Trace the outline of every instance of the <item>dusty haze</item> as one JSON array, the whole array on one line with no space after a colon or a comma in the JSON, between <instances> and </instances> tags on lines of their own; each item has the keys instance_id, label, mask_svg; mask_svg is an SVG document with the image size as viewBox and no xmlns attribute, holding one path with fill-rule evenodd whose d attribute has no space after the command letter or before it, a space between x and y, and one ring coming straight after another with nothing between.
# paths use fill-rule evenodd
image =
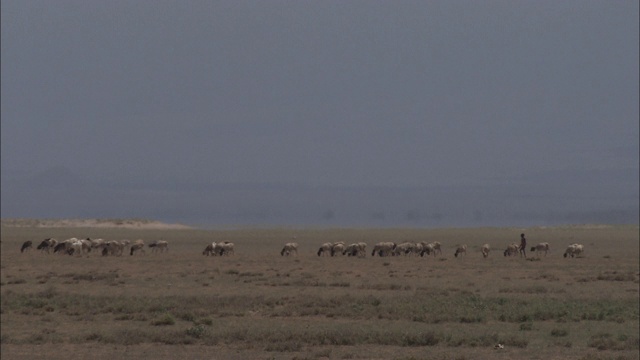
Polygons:
<instances>
[{"instance_id":1,"label":"dusty haze","mask_svg":"<svg viewBox=\"0 0 640 360\"><path fill-rule=\"evenodd\" d=\"M209 226L225 224L363 226L483 226L576 223L639 223L638 1L595 2L573 1L510 2L432 1L427 2L345 1L299 2L275 1L247 2L152 1L112 2L3 0L1 17L1 204L2 218L147 218Z\"/></svg>"}]
</instances>

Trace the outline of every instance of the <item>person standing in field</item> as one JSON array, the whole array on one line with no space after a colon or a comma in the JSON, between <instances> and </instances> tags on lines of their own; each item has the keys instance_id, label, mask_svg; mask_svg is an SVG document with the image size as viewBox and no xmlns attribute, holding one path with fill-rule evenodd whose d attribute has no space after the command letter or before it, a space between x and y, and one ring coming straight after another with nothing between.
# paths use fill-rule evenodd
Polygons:
<instances>
[{"instance_id":1,"label":"person standing in field","mask_svg":"<svg viewBox=\"0 0 640 360\"><path fill-rule=\"evenodd\" d=\"M519 251L521 256L524 256L526 259L526 240L525 235L523 232L521 235Z\"/></svg>"}]
</instances>

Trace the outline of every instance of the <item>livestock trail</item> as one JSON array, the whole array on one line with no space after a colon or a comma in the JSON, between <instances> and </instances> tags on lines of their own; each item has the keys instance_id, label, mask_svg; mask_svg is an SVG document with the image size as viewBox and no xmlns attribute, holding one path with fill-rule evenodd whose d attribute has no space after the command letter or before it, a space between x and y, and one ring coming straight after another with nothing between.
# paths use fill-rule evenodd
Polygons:
<instances>
[{"instance_id":1,"label":"livestock trail","mask_svg":"<svg viewBox=\"0 0 640 360\"><path fill-rule=\"evenodd\" d=\"M2 227L1 251L1 356L13 359L123 358L294 359L541 359L637 359L639 343L639 243L637 226L569 226L550 228L419 229L243 229L230 231L81 228ZM107 256L91 251L71 256L43 252L34 248L45 239L144 239L146 254ZM440 243L441 254L419 256L416 249L393 256L371 256L375 243L418 244ZM549 243L548 254L528 254L528 259L502 255L508 245L519 240L520 233L525 233L530 244ZM203 248L211 244L234 244L233 253L203 256ZM325 243L345 243L343 252L318 257L318 249ZM577 256L563 256L569 244L582 243L585 249ZM154 251L147 246L160 240L168 242L168 251ZM367 243L366 251L348 251L350 244ZM454 256L459 246L465 244L466 254ZM20 251L25 241L32 241L32 249ZM296 252L284 245L297 242ZM482 254L485 243L493 251Z\"/></svg>"}]
</instances>

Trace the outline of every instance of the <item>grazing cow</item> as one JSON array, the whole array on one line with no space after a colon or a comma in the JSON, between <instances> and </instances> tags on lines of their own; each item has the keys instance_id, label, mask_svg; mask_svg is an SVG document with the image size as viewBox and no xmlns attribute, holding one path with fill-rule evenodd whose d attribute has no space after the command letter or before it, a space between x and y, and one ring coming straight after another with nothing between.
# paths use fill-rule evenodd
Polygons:
<instances>
[{"instance_id":1,"label":"grazing cow","mask_svg":"<svg viewBox=\"0 0 640 360\"><path fill-rule=\"evenodd\" d=\"M71 255L75 254L79 256L82 254L82 243L75 238L71 238L61 242L54 246L54 253L66 254Z\"/></svg>"},{"instance_id":2,"label":"grazing cow","mask_svg":"<svg viewBox=\"0 0 640 360\"><path fill-rule=\"evenodd\" d=\"M394 256L405 255L406 255L412 252L415 245L416 244L414 244L410 242L404 242L400 244L399 244L394 248L392 253Z\"/></svg>"},{"instance_id":3,"label":"grazing cow","mask_svg":"<svg viewBox=\"0 0 640 360\"><path fill-rule=\"evenodd\" d=\"M22 245L20 250L21 252L22 253L27 250L33 249L32 248L32 241L25 241Z\"/></svg>"},{"instance_id":4,"label":"grazing cow","mask_svg":"<svg viewBox=\"0 0 640 360\"><path fill-rule=\"evenodd\" d=\"M345 247L345 249L342 254L351 257L351 256L366 257L366 243L362 242L358 242L360 243L353 243Z\"/></svg>"},{"instance_id":5,"label":"grazing cow","mask_svg":"<svg viewBox=\"0 0 640 360\"><path fill-rule=\"evenodd\" d=\"M235 253L234 248L235 247L234 243L225 241L225 242L218 243L216 244L214 249L217 254L221 256L226 255L231 255Z\"/></svg>"},{"instance_id":6,"label":"grazing cow","mask_svg":"<svg viewBox=\"0 0 640 360\"><path fill-rule=\"evenodd\" d=\"M152 251L153 253L156 248L157 242L158 241L153 241L152 243L148 244L148 246L151 250L152 248Z\"/></svg>"},{"instance_id":7,"label":"grazing cow","mask_svg":"<svg viewBox=\"0 0 640 360\"><path fill-rule=\"evenodd\" d=\"M394 242L380 242L375 245L372 252L371 257L375 256L376 253L381 257L392 255L394 251L397 246Z\"/></svg>"},{"instance_id":8,"label":"grazing cow","mask_svg":"<svg viewBox=\"0 0 640 360\"><path fill-rule=\"evenodd\" d=\"M549 243L545 242L542 243L540 243L530 249L531 253L532 252L536 251L536 253L538 257L540 256L540 252L544 251L545 255L545 257L550 249Z\"/></svg>"},{"instance_id":9,"label":"grazing cow","mask_svg":"<svg viewBox=\"0 0 640 360\"><path fill-rule=\"evenodd\" d=\"M68 253L71 255L82 256L83 252L83 244L81 241L77 240L72 242L68 245L67 251L72 250Z\"/></svg>"},{"instance_id":10,"label":"grazing cow","mask_svg":"<svg viewBox=\"0 0 640 360\"><path fill-rule=\"evenodd\" d=\"M91 252L93 245L89 238L81 240L78 241L81 243L81 250L83 253L87 253Z\"/></svg>"},{"instance_id":11,"label":"grazing cow","mask_svg":"<svg viewBox=\"0 0 640 360\"><path fill-rule=\"evenodd\" d=\"M432 243L433 247L435 252L433 253L437 254L442 255L441 244L440 242L436 241Z\"/></svg>"},{"instance_id":12,"label":"grazing cow","mask_svg":"<svg viewBox=\"0 0 640 360\"><path fill-rule=\"evenodd\" d=\"M146 254L144 248L144 243L133 243L135 244L131 245L130 251L130 255L132 255L136 252L143 254Z\"/></svg>"},{"instance_id":13,"label":"grazing cow","mask_svg":"<svg viewBox=\"0 0 640 360\"><path fill-rule=\"evenodd\" d=\"M72 255L81 256L83 252L83 246L85 246L82 241L75 238L69 238L57 244L54 248L54 253L58 252L61 254L65 254Z\"/></svg>"},{"instance_id":14,"label":"grazing cow","mask_svg":"<svg viewBox=\"0 0 640 360\"><path fill-rule=\"evenodd\" d=\"M433 254L434 258L436 256L435 251L435 250L432 243L423 243L421 253L420 251L420 256L422 257L426 254L428 255Z\"/></svg>"},{"instance_id":15,"label":"grazing cow","mask_svg":"<svg viewBox=\"0 0 640 360\"><path fill-rule=\"evenodd\" d=\"M107 247L107 242L101 239L99 240L102 240L98 242L94 242L92 239L92 249L94 249L99 252L104 252L104 251Z\"/></svg>"},{"instance_id":16,"label":"grazing cow","mask_svg":"<svg viewBox=\"0 0 640 360\"><path fill-rule=\"evenodd\" d=\"M55 244L54 251L52 252L56 253L58 252L65 253L67 249L67 243L68 242L65 241L61 242L56 245Z\"/></svg>"},{"instance_id":17,"label":"grazing cow","mask_svg":"<svg viewBox=\"0 0 640 360\"><path fill-rule=\"evenodd\" d=\"M467 246L465 245L458 245L455 252L454 256L457 257L461 254L465 254L466 257L466 254Z\"/></svg>"},{"instance_id":18,"label":"grazing cow","mask_svg":"<svg viewBox=\"0 0 640 360\"><path fill-rule=\"evenodd\" d=\"M584 248L582 244L579 244L575 243L568 246L563 256L566 258L570 256L570 257L574 257L579 256L583 253Z\"/></svg>"},{"instance_id":19,"label":"grazing cow","mask_svg":"<svg viewBox=\"0 0 640 360\"><path fill-rule=\"evenodd\" d=\"M156 245L156 251L163 252L168 252L168 242L163 240L159 241L158 241Z\"/></svg>"},{"instance_id":20,"label":"grazing cow","mask_svg":"<svg viewBox=\"0 0 640 360\"><path fill-rule=\"evenodd\" d=\"M423 242L422 250L420 253L421 256L424 256L424 253L428 255L433 254L434 258L437 254L442 254L441 246L440 242L436 241L431 243L427 244Z\"/></svg>"},{"instance_id":21,"label":"grazing cow","mask_svg":"<svg viewBox=\"0 0 640 360\"><path fill-rule=\"evenodd\" d=\"M105 244L105 240L100 238L101 239L92 239L88 238L85 240L87 240L91 243L91 247L94 249L99 249L104 248Z\"/></svg>"},{"instance_id":22,"label":"grazing cow","mask_svg":"<svg viewBox=\"0 0 640 360\"><path fill-rule=\"evenodd\" d=\"M109 252L114 255L119 256L123 255L125 248L125 244L122 243L115 240L111 241L110 240L107 244L109 249ZM142 248L143 252L145 251Z\"/></svg>"},{"instance_id":23,"label":"grazing cow","mask_svg":"<svg viewBox=\"0 0 640 360\"><path fill-rule=\"evenodd\" d=\"M48 239L44 239L37 247L37 250L46 251L48 254L51 248L52 249L57 245L57 241L55 239L51 238L46 238Z\"/></svg>"},{"instance_id":24,"label":"grazing cow","mask_svg":"<svg viewBox=\"0 0 640 360\"><path fill-rule=\"evenodd\" d=\"M124 239L119 242L123 245L123 249L127 249L130 246L131 242L130 240Z\"/></svg>"},{"instance_id":25,"label":"grazing cow","mask_svg":"<svg viewBox=\"0 0 640 360\"><path fill-rule=\"evenodd\" d=\"M513 244L509 244L507 248L505 249L504 254L505 258L507 256L514 256L518 253L519 247L519 245L515 243L511 243Z\"/></svg>"},{"instance_id":26,"label":"grazing cow","mask_svg":"<svg viewBox=\"0 0 640 360\"><path fill-rule=\"evenodd\" d=\"M485 244L481 247L481 251L484 258L487 258L489 254L490 250L490 246L489 244Z\"/></svg>"},{"instance_id":27,"label":"grazing cow","mask_svg":"<svg viewBox=\"0 0 640 360\"><path fill-rule=\"evenodd\" d=\"M415 256L420 256L420 255L424 249L424 246L427 245L425 242L417 242L412 244L411 253Z\"/></svg>"},{"instance_id":28,"label":"grazing cow","mask_svg":"<svg viewBox=\"0 0 640 360\"><path fill-rule=\"evenodd\" d=\"M335 242L331 248L330 254L332 257L336 255L342 255L345 249L345 245L344 242L337 242L336 244Z\"/></svg>"},{"instance_id":29,"label":"grazing cow","mask_svg":"<svg viewBox=\"0 0 640 360\"><path fill-rule=\"evenodd\" d=\"M433 244L433 249L434 249L436 254L438 254L442 256L442 247L438 241L435 241L430 244Z\"/></svg>"},{"instance_id":30,"label":"grazing cow","mask_svg":"<svg viewBox=\"0 0 640 360\"><path fill-rule=\"evenodd\" d=\"M331 254L331 249L332 251L333 244L329 242L328 242L321 245L317 253L318 256L326 256Z\"/></svg>"},{"instance_id":31,"label":"grazing cow","mask_svg":"<svg viewBox=\"0 0 640 360\"><path fill-rule=\"evenodd\" d=\"M286 243L281 251L281 256L285 256L293 255L293 254L297 255L298 243L292 242L288 243Z\"/></svg>"},{"instance_id":32,"label":"grazing cow","mask_svg":"<svg viewBox=\"0 0 640 360\"><path fill-rule=\"evenodd\" d=\"M148 245L152 250L152 253L158 252L162 253L166 251L168 251L168 243L167 241L159 240L161 241L156 241Z\"/></svg>"},{"instance_id":33,"label":"grazing cow","mask_svg":"<svg viewBox=\"0 0 640 360\"><path fill-rule=\"evenodd\" d=\"M215 241L214 243L210 244L207 245L202 254L208 256L214 256L217 254L214 252L215 246Z\"/></svg>"}]
</instances>

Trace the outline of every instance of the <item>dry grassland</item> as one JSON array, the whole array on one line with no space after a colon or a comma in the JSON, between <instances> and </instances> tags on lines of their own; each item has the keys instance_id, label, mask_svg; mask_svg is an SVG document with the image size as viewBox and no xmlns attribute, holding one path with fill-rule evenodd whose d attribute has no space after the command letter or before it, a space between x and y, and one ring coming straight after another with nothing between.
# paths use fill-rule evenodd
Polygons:
<instances>
[{"instance_id":1,"label":"dry grassland","mask_svg":"<svg viewBox=\"0 0 640 360\"><path fill-rule=\"evenodd\" d=\"M122 358L179 359L639 359L639 230L637 226L571 226L550 228L415 229L245 229L224 231L81 228L1 227L1 359L109 359ZM71 237L82 238L168 240L169 253L140 256L103 257L95 253L78 257L39 253L36 249L20 254L21 242L32 239L34 246L48 236L61 240ZM371 257L372 246L378 241L437 241L443 244L443 257ZM533 262L501 254L509 243L518 241L520 232L526 233L530 247L538 242L550 242L552 253ZM319 257L315 254L322 242L367 242L367 258ZM201 254L208 242L234 241L237 254L223 257L206 257ZM564 259L565 246L574 242L585 244L584 257ZM295 236L300 246L298 256L282 257L279 250ZM453 258L455 245L468 244L467 256ZM493 246L489 257L484 259L479 250L484 242ZM504 350L493 350L497 343L504 344Z\"/></svg>"}]
</instances>

